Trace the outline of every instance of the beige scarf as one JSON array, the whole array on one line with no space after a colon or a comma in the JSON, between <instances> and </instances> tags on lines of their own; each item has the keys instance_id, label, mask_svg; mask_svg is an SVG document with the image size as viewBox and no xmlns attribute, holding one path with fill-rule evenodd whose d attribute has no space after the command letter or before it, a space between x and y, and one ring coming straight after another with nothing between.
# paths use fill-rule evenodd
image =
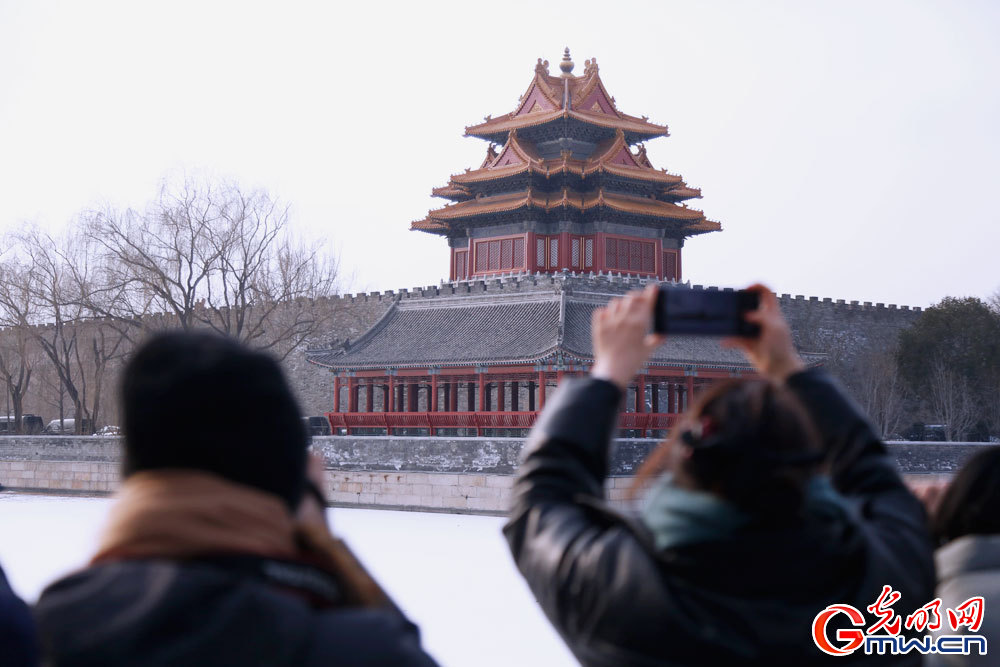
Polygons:
<instances>
[{"instance_id":1,"label":"beige scarf","mask_svg":"<svg viewBox=\"0 0 1000 667\"><path fill-rule=\"evenodd\" d=\"M210 473L185 469L135 472L120 487L92 563L145 558L185 559L209 556L250 555L303 562L330 572L343 582L348 603L369 606L395 606L344 543L331 535L325 526L298 523L278 496L227 480Z\"/></svg>"},{"instance_id":2,"label":"beige scarf","mask_svg":"<svg viewBox=\"0 0 1000 667\"><path fill-rule=\"evenodd\" d=\"M246 554L277 558L292 558L296 556L295 529L292 517L282 500L276 496L201 471L173 469L135 473L126 479L118 492L93 562L146 557L181 558L209 555Z\"/></svg>"}]
</instances>

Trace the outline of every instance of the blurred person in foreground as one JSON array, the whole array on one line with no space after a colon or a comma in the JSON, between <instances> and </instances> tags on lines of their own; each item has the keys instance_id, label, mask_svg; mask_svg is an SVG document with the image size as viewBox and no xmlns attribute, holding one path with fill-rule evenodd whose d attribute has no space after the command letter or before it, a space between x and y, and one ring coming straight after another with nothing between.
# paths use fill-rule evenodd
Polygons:
<instances>
[{"instance_id":1,"label":"blurred person in foreground","mask_svg":"<svg viewBox=\"0 0 1000 667\"><path fill-rule=\"evenodd\" d=\"M47 587L35 608L45 660L52 665L434 665L420 647L418 628L407 620L340 541L331 536L323 514L321 464L307 457L308 439L299 410L276 361L212 333L161 334L139 349L125 369L121 390L124 422L123 480L91 566Z\"/></svg>"},{"instance_id":2,"label":"blurred person in foreground","mask_svg":"<svg viewBox=\"0 0 1000 667\"><path fill-rule=\"evenodd\" d=\"M1 567L0 569L0 665L7 667L36 667L39 663L39 651L34 622L28 607L12 590Z\"/></svg>"},{"instance_id":3,"label":"blurred person in foreground","mask_svg":"<svg viewBox=\"0 0 1000 667\"><path fill-rule=\"evenodd\" d=\"M635 518L612 510L603 499L619 405L630 381L664 338L649 334L657 289L653 284L595 311L592 321L594 364L590 377L564 382L531 432L514 485L512 510L504 531L515 560L542 608L578 659L585 665L804 665L829 660L812 642L812 621L827 605L846 602L864 611L888 584L903 595L892 611L904 615L933 597L934 568L923 507L904 485L884 447L866 420L823 371L804 367L774 295L758 284L761 306L745 317L762 328L758 338L727 339L726 344L743 349L761 378L738 380L707 390L643 465L636 482L645 489L645 505ZM859 650L837 664L920 664L920 655L868 656Z\"/></svg>"},{"instance_id":4,"label":"blurred person in foreground","mask_svg":"<svg viewBox=\"0 0 1000 667\"><path fill-rule=\"evenodd\" d=\"M933 538L938 546L935 554L938 582L936 595L941 599L941 610L955 608L970 598L983 596L985 604L982 627L975 633L986 637L988 646L995 650L1000 644L1000 618L996 604L1000 599L1000 447L988 447L968 460L949 484L920 485L916 490L930 511ZM925 666L953 665L997 664L997 658L941 654L926 657ZM939 634L955 634L946 625ZM969 633L968 627L961 627L958 632Z\"/></svg>"}]
</instances>

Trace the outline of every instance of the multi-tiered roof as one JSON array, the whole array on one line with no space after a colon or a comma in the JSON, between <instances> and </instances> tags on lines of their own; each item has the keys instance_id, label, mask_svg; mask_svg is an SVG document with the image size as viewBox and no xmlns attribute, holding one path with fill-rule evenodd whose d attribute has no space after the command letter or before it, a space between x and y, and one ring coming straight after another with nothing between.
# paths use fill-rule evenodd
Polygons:
<instances>
[{"instance_id":1,"label":"multi-tiered roof","mask_svg":"<svg viewBox=\"0 0 1000 667\"><path fill-rule=\"evenodd\" d=\"M433 194L454 202L413 223L411 228L456 238L476 235L477 230L494 225L529 220L536 223L613 223L656 229L674 240L721 229L719 223L707 220L701 211L689 208L682 202L702 196L699 189L689 187L680 176L653 167L641 142L669 134L666 126L620 112L601 80L596 59L586 61L583 76L573 76L574 65L566 49L558 77L549 74L547 61L538 60L533 80L516 108L510 113L467 128L465 134L490 141L486 156L479 168L452 176L446 186L433 189ZM584 234L595 230L579 229Z\"/></svg>"}]
</instances>

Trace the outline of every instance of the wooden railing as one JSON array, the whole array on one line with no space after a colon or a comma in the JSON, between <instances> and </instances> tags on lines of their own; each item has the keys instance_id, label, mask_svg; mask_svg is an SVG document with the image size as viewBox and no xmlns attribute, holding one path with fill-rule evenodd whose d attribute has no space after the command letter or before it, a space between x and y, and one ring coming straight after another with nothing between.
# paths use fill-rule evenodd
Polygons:
<instances>
[{"instance_id":1,"label":"wooden railing","mask_svg":"<svg viewBox=\"0 0 1000 667\"><path fill-rule=\"evenodd\" d=\"M326 414L333 434L339 434L344 431L349 435L355 429L385 429L388 435L393 429L408 428L427 429L430 435L434 435L438 429L476 429L476 436L482 436L482 429L530 429L540 412L371 412L355 413L333 412ZM641 431L643 438L650 430L664 430L672 427L680 415L669 413L620 413L618 428Z\"/></svg>"}]
</instances>

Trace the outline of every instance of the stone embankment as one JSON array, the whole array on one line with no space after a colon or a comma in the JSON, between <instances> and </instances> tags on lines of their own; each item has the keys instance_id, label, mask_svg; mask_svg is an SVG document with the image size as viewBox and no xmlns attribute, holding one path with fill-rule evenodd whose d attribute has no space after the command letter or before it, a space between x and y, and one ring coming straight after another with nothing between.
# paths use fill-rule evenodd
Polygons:
<instances>
[{"instance_id":1,"label":"stone embankment","mask_svg":"<svg viewBox=\"0 0 1000 667\"><path fill-rule=\"evenodd\" d=\"M316 437L312 448L326 460L328 498L336 506L491 514L505 513L509 503L511 483L524 440L515 438L343 437ZM0 483L7 490L61 494L105 495L116 490L119 478L120 444L117 438L84 437L0 436ZM889 447L903 475L916 478L952 476L968 457L986 447L987 443L889 442ZM616 447L607 492L610 501L622 505L628 504L628 491L639 464L657 443L651 440L619 440Z\"/></svg>"}]
</instances>

